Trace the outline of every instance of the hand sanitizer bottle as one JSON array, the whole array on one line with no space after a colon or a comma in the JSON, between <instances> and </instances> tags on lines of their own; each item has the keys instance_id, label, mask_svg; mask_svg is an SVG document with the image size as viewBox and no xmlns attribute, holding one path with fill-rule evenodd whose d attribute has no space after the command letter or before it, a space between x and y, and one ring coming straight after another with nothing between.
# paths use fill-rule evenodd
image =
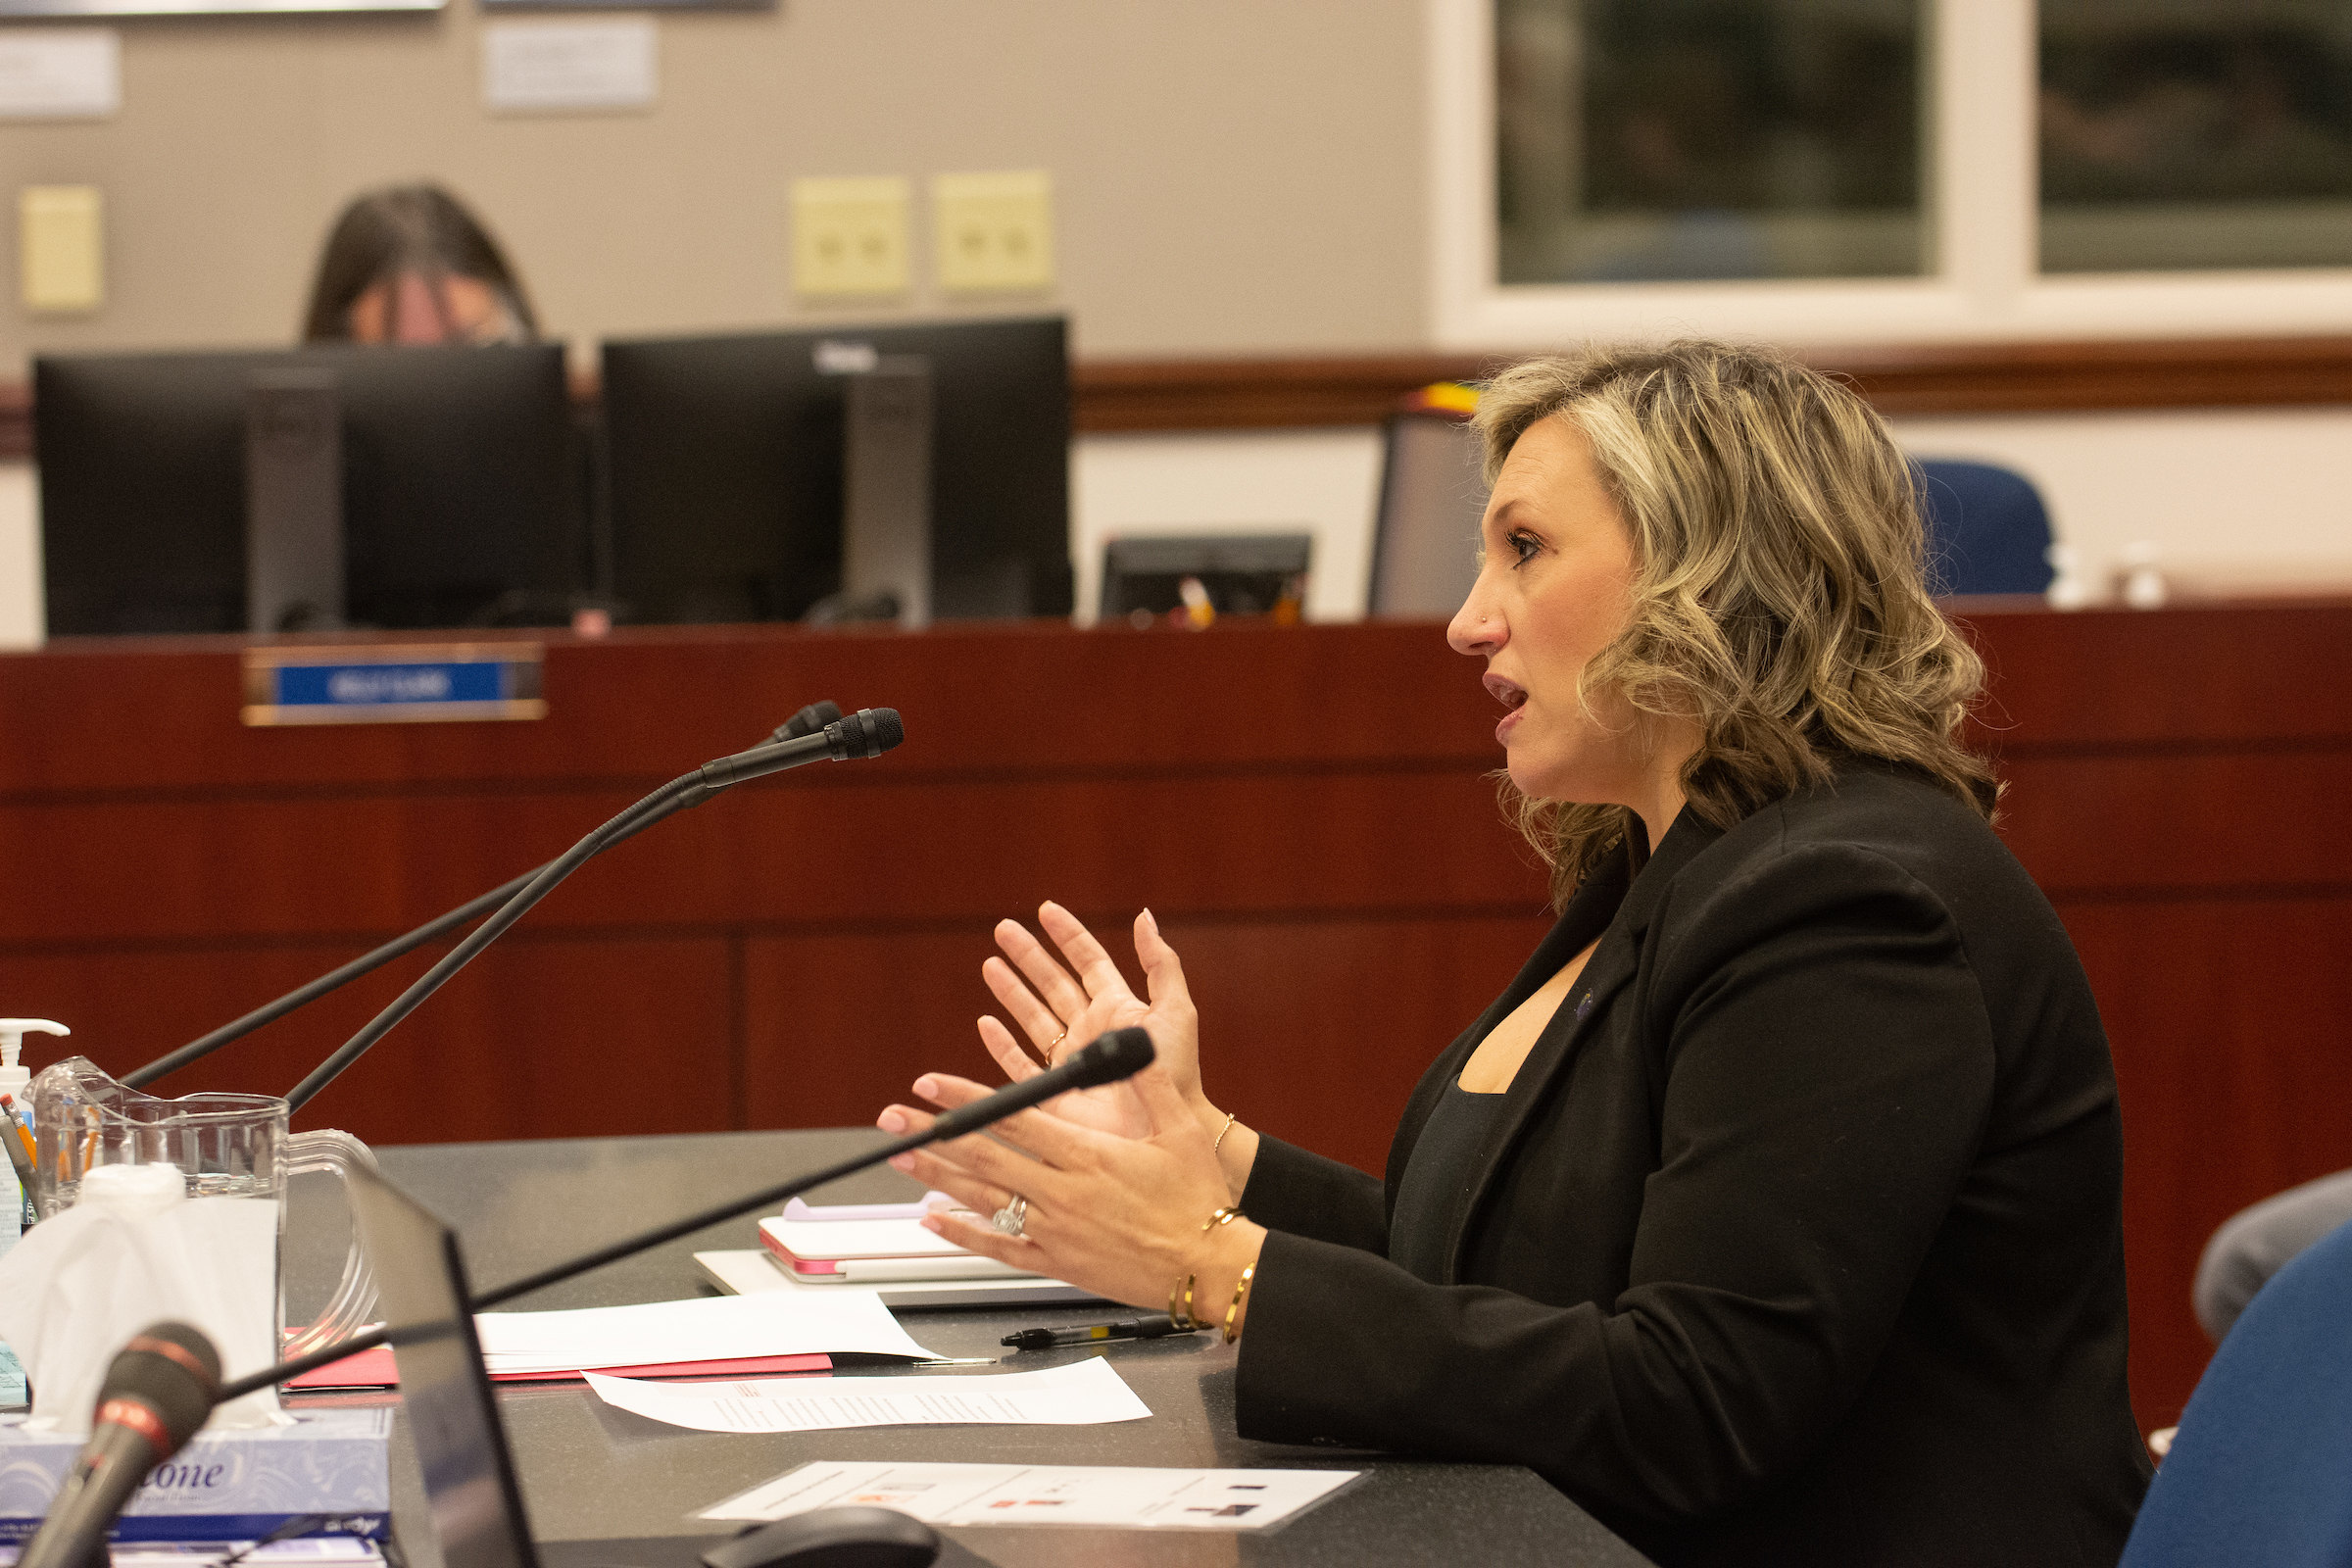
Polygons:
<instances>
[{"instance_id":1,"label":"hand sanitizer bottle","mask_svg":"<svg viewBox=\"0 0 2352 1568\"><path fill-rule=\"evenodd\" d=\"M31 1127L31 1107L26 1098L31 1071L20 1062L23 1035L29 1031L65 1036L71 1032L64 1026L47 1020L0 1018L0 1093L12 1097L11 1110L0 1121L0 1138L8 1138L20 1151L25 1147ZM31 1194L18 1178L16 1160L0 1160L0 1259L12 1250L34 1216ZM6 1344L0 1344L0 1404L26 1405L29 1394L24 1367Z\"/></svg>"}]
</instances>

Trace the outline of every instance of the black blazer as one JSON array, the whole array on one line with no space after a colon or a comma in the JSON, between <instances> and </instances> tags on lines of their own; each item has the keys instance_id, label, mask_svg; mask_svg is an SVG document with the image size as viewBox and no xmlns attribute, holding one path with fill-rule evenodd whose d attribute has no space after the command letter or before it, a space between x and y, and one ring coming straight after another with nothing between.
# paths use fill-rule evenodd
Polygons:
<instances>
[{"instance_id":1,"label":"black blazer","mask_svg":"<svg viewBox=\"0 0 2352 1568\"><path fill-rule=\"evenodd\" d=\"M1267 1139L1241 1205L1269 1229L1239 1360L1237 1424L1246 1438L1374 1447L1532 1466L1662 1564L2107 1565L2116 1562L2149 1472L2127 1396L2120 1125L2112 1064L2086 979L2053 909L1979 816L1924 779L1889 765L1858 764L1722 832L1684 812L1637 877L1616 859L1589 880L1508 990L1439 1058L1411 1097L1382 1182ZM1387 1260L1388 1220L1402 1172L1437 1098L1491 1028L1597 935L1599 948L1526 1059L1488 1144L1443 1285L1424 1283Z\"/></svg>"}]
</instances>

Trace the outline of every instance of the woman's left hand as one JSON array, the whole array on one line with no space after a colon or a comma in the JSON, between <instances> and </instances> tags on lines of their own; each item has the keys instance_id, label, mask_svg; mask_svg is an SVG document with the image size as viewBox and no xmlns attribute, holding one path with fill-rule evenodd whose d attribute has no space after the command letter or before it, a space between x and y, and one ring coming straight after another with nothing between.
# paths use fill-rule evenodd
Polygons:
<instances>
[{"instance_id":1,"label":"woman's left hand","mask_svg":"<svg viewBox=\"0 0 2352 1568\"><path fill-rule=\"evenodd\" d=\"M979 1133L896 1157L893 1165L987 1217L1008 1206L1016 1194L1027 1200L1021 1234L1013 1237L954 1213L935 1213L923 1223L959 1247L1140 1306L1163 1307L1173 1283L1195 1275L1199 1315L1218 1320L1243 1268L1254 1261L1264 1232L1245 1219L1203 1230L1203 1222L1230 1200L1209 1137L1162 1068L1154 1063L1121 1086L1137 1097L1139 1117L1150 1135L1132 1139L1077 1124L1044 1109L1024 1110L994 1124L1004 1143ZM986 1086L936 1072L916 1081L913 1092L941 1108L953 1108L988 1095ZM926 1129L935 1118L929 1112L894 1103L877 1118L882 1130L901 1135Z\"/></svg>"}]
</instances>

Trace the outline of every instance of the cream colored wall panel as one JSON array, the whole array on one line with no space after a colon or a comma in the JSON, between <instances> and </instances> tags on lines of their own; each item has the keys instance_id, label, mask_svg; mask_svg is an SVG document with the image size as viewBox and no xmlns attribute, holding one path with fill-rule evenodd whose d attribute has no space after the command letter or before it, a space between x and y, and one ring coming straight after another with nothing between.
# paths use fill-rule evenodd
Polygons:
<instances>
[{"instance_id":1,"label":"cream colored wall panel","mask_svg":"<svg viewBox=\"0 0 2352 1568\"><path fill-rule=\"evenodd\" d=\"M42 643L43 603L38 520L37 480L30 465L24 463L0 463L0 649L35 647Z\"/></svg>"},{"instance_id":2,"label":"cream colored wall panel","mask_svg":"<svg viewBox=\"0 0 2352 1568\"><path fill-rule=\"evenodd\" d=\"M123 32L123 111L106 123L12 126L0 150L0 184L98 184L109 195L109 304L89 320L50 322L0 310L0 377L14 377L31 352L284 341L294 332L318 245L339 205L360 189L397 179L441 179L477 207L511 249L549 331L580 339L897 315L1002 314L1006 301L946 298L931 275L927 204L915 203L915 284L904 303L815 306L790 296L785 206L799 175L888 174L1042 168L1054 176L1057 286L1016 307L1069 310L1080 351L1093 356L1374 350L1422 338L1424 221L1419 0L1209 0L1183 8L1063 0L790 0L773 14L662 16L661 103L646 113L537 118L488 115L480 104L480 14L468 4L432 16L148 24Z\"/></svg>"}]
</instances>

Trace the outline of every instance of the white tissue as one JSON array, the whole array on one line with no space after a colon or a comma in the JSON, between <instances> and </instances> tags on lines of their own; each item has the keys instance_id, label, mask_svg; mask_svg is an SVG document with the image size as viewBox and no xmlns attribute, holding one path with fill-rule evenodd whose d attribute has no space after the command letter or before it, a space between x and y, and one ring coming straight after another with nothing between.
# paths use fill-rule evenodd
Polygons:
<instances>
[{"instance_id":1,"label":"white tissue","mask_svg":"<svg viewBox=\"0 0 2352 1568\"><path fill-rule=\"evenodd\" d=\"M277 1202L245 1197L198 1197L133 1219L97 1204L70 1208L36 1225L0 1263L0 1334L27 1367L34 1391L33 1420L78 1437L87 1433L105 1368L129 1340L158 1320L181 1320L205 1332L220 1354L225 1382L275 1362ZM264 1390L217 1409L208 1425L214 1429L270 1425L280 1419L274 1390Z\"/></svg>"}]
</instances>

